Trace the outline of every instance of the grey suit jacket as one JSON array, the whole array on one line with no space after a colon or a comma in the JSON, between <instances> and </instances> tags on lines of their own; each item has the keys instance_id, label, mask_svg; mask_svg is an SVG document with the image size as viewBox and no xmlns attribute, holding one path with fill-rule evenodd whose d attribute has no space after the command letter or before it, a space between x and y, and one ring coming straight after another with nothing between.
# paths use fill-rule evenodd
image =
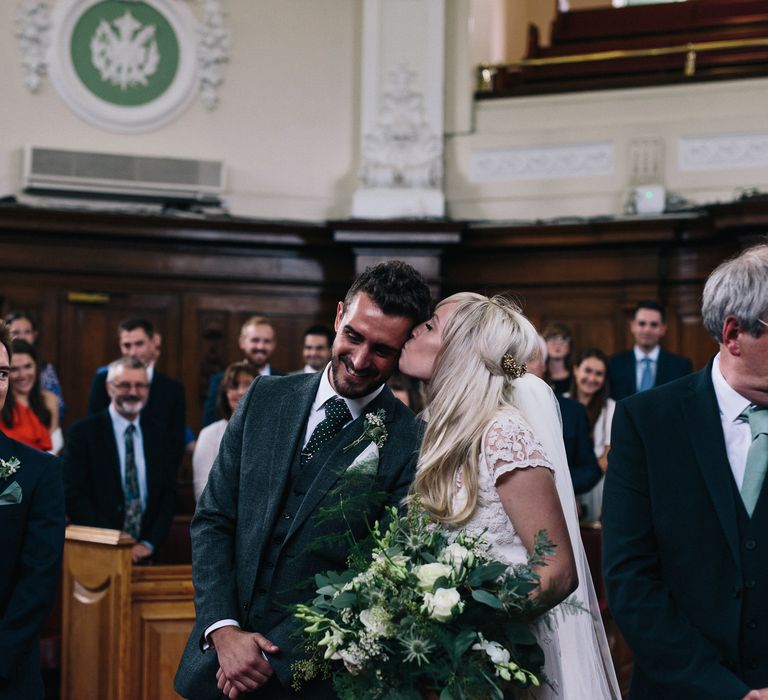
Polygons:
<instances>
[{"instance_id":1,"label":"grey suit jacket","mask_svg":"<svg viewBox=\"0 0 768 700\"><path fill-rule=\"evenodd\" d=\"M269 658L277 678L257 693L259 698L301 697L290 692L291 663L304 657L296 633L299 628L288 606L314 598L313 575L326 570L346 568L347 548L336 543L324 545L318 540L332 532L344 533L348 528L357 540L368 535L367 523L381 517L383 508L345 512L347 522L317 521L320 508L338 505L337 485L345 470L370 443L365 441L345 453L342 449L362 434L365 414L383 408L389 438L381 449L374 490L391 494L390 502L397 503L405 494L413 476L418 450L417 422L414 415L385 388L360 416L324 447L311 464L290 475L305 432L308 416L322 375L304 374L285 377L257 377L230 421L191 526L192 534L196 621L174 683L178 693L193 700L221 698L214 679L218 664L214 650L201 651L202 634L213 622L236 618L244 629L261 632L282 650ZM285 537L276 550L271 538L287 484L296 487L290 479L303 481L307 491ZM270 547L270 561L263 564L274 567L269 594L269 612L256 614L253 604L255 584L266 548ZM303 697L332 697L327 684Z\"/></svg>"}]
</instances>

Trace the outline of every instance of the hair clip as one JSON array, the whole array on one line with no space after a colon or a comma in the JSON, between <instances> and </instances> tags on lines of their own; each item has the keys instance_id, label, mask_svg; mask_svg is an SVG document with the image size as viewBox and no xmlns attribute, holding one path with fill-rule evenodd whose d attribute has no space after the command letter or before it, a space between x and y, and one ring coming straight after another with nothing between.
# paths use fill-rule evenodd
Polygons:
<instances>
[{"instance_id":1,"label":"hair clip","mask_svg":"<svg viewBox=\"0 0 768 700\"><path fill-rule=\"evenodd\" d=\"M509 353L505 353L502 358L501 365L503 370L507 376L517 379L523 376L527 372L527 367L525 363L519 364Z\"/></svg>"}]
</instances>

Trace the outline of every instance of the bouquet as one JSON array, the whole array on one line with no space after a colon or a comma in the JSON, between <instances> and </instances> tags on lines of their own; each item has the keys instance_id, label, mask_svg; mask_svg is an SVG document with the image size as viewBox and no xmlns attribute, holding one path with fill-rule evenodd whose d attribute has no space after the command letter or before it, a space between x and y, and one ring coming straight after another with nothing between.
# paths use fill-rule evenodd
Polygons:
<instances>
[{"instance_id":1,"label":"bouquet","mask_svg":"<svg viewBox=\"0 0 768 700\"><path fill-rule=\"evenodd\" d=\"M303 681L318 676L330 677L339 699L421 700L429 690L437 694L441 700L502 699L508 689L535 687L546 681L543 674L544 655L527 623L540 612L530 595L540 584L534 568L555 552L544 531L538 533L534 548L526 564L513 566L492 559L483 535L440 530L427 516L412 509L403 516L390 507L385 527L377 522L371 532L371 547L354 549L347 571L316 574L317 596L311 604L297 605L294 614L303 623L303 643L310 656L294 665L294 687L299 692Z\"/></svg>"}]
</instances>

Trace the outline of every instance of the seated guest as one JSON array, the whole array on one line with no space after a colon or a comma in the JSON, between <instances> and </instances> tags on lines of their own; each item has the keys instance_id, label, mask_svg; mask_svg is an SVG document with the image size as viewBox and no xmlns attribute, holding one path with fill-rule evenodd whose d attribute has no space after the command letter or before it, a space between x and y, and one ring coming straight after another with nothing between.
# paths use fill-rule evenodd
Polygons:
<instances>
[{"instance_id":1,"label":"seated guest","mask_svg":"<svg viewBox=\"0 0 768 700\"><path fill-rule=\"evenodd\" d=\"M138 358L122 357L108 366L106 386L111 401L108 408L75 423L70 429L63 457L67 513L73 524L124 530L138 541L132 548L132 560L137 563L150 557L167 536L173 518L177 465L174 444L167 439L167 427L142 410L147 404L150 387L145 366Z\"/></svg>"},{"instance_id":2,"label":"seated guest","mask_svg":"<svg viewBox=\"0 0 768 700\"><path fill-rule=\"evenodd\" d=\"M35 346L38 338L38 332L35 322L29 314L22 310L15 310L6 315L5 320L6 325L10 332L12 339L19 338ZM54 394L57 400L59 416L63 415L65 408L61 386L57 373L53 365L39 360L38 367L42 388Z\"/></svg>"},{"instance_id":3,"label":"seated guest","mask_svg":"<svg viewBox=\"0 0 768 700\"><path fill-rule=\"evenodd\" d=\"M318 324L311 326L304 331L303 340L303 348L302 352L305 365L303 369L290 373L292 374L307 373L314 373L324 369L330 360L331 352L331 348L335 335L333 331L326 326Z\"/></svg>"},{"instance_id":4,"label":"seated guest","mask_svg":"<svg viewBox=\"0 0 768 700\"><path fill-rule=\"evenodd\" d=\"M561 414L564 443L575 494L579 495L592 489L603 476L595 456L590 438L586 410L580 403L555 392ZM547 344L543 337L539 336L539 348L527 362L527 370L540 378L544 378L547 354Z\"/></svg>"},{"instance_id":5,"label":"seated guest","mask_svg":"<svg viewBox=\"0 0 768 700\"><path fill-rule=\"evenodd\" d=\"M607 378L607 358L603 352L595 348L591 348L582 352L574 365L571 390L566 396L574 398L586 408L589 427L595 454L603 474L606 470L610 445L610 434L615 405L615 401L609 397L609 384ZM600 520L603 488L603 478L594 488L580 497L583 517L595 521Z\"/></svg>"},{"instance_id":6,"label":"seated guest","mask_svg":"<svg viewBox=\"0 0 768 700\"><path fill-rule=\"evenodd\" d=\"M39 634L54 601L60 571L64 539L64 501L60 460L14 441L0 432L0 506L0 531L2 535L2 565L0 569L0 691L0 697L7 700L43 698L44 688L40 672L40 653ZM0 410L9 391L10 358L12 354L10 335L4 324L0 321Z\"/></svg>"},{"instance_id":7,"label":"seated guest","mask_svg":"<svg viewBox=\"0 0 768 700\"><path fill-rule=\"evenodd\" d=\"M657 301L641 301L635 308L630 325L630 330L635 340L634 349L615 355L610 358L608 367L612 398L618 400L639 392L661 385L691 373L693 365L689 359L663 350L659 344L667 329L664 309Z\"/></svg>"},{"instance_id":8,"label":"seated guest","mask_svg":"<svg viewBox=\"0 0 768 700\"><path fill-rule=\"evenodd\" d=\"M243 360L252 364L261 376L281 376L285 373L274 370L269 362L276 345L275 331L271 321L267 318L262 316L251 316L242 326L238 344L244 355ZM219 385L223 377L223 372L219 372L210 376L207 398L204 406L203 417L203 426L209 425L217 419L216 406Z\"/></svg>"},{"instance_id":9,"label":"seated guest","mask_svg":"<svg viewBox=\"0 0 768 700\"><path fill-rule=\"evenodd\" d=\"M552 386L556 394L561 394L569 390L572 378L571 369L572 333L568 326L560 322L550 322L545 328L543 334L547 348L546 372L543 378Z\"/></svg>"},{"instance_id":10,"label":"seated guest","mask_svg":"<svg viewBox=\"0 0 768 700\"><path fill-rule=\"evenodd\" d=\"M223 379L219 386L219 393L217 406L222 419L209 425L202 429L197 440L192 458L193 468L193 483L195 499L199 498L207 482L208 476L218 453L220 444L226 427L240 400L244 396L257 374L256 370L250 363L244 362L232 363L225 371Z\"/></svg>"},{"instance_id":11,"label":"seated guest","mask_svg":"<svg viewBox=\"0 0 768 700\"><path fill-rule=\"evenodd\" d=\"M58 405L55 395L42 389L38 369L35 348L26 341L15 339L12 343L12 353L10 375L10 387L2 413L3 430L7 436L42 451L59 452L63 444L62 433L59 426Z\"/></svg>"},{"instance_id":12,"label":"seated guest","mask_svg":"<svg viewBox=\"0 0 768 700\"><path fill-rule=\"evenodd\" d=\"M137 359L146 367L149 383L149 398L145 400L144 415L153 419L163 427L171 449L171 459L176 467L180 464L184 454L186 438L185 425L185 399L183 385L156 370L154 366L158 356L159 349L153 324L145 319L128 319L119 324L118 333L119 346L123 357L131 357ZM98 369L91 383L88 399L88 414L95 414L107 408L110 403L107 384L107 366Z\"/></svg>"}]
</instances>

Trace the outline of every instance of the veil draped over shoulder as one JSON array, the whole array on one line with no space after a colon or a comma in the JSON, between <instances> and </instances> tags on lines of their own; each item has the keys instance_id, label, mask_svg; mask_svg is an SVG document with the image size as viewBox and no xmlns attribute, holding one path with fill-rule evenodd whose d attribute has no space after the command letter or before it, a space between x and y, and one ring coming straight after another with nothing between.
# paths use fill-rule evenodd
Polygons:
<instances>
[{"instance_id":1,"label":"veil draped over shoulder","mask_svg":"<svg viewBox=\"0 0 768 700\"><path fill-rule=\"evenodd\" d=\"M558 636L561 653L561 683L560 700L620 700L621 697L580 533L577 509L562 434L562 421L558 404L549 386L537 377L527 374L514 381L513 403L530 425L554 467L557 490L568 528L578 574L578 588L572 595L587 612L564 612L556 615L552 632Z\"/></svg>"}]
</instances>

